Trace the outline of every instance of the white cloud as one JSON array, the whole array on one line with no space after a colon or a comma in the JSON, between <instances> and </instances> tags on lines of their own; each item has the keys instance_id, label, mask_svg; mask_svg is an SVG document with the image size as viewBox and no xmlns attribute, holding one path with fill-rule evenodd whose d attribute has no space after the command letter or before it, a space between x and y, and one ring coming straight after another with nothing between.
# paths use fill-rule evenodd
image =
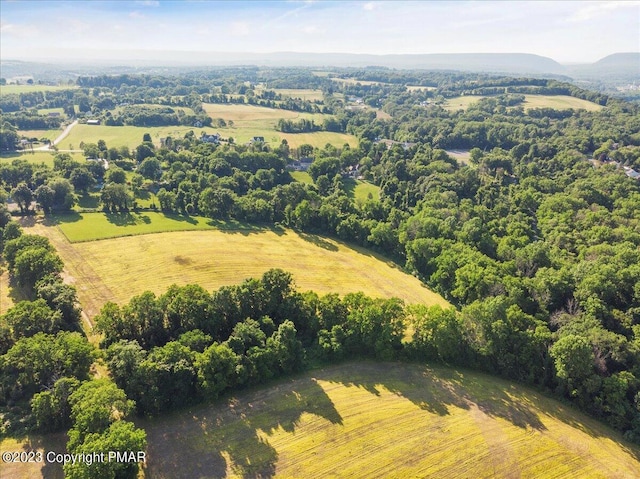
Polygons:
<instances>
[{"instance_id":1,"label":"white cloud","mask_svg":"<svg viewBox=\"0 0 640 479\"><path fill-rule=\"evenodd\" d=\"M640 1L607 1L605 2L599 2L591 3L581 8L568 18L568 22L584 22L598 17L609 12L625 8L629 8L632 7L638 9L640 6ZM638 15L639 11L636 11L636 15Z\"/></svg>"},{"instance_id":2,"label":"white cloud","mask_svg":"<svg viewBox=\"0 0 640 479\"><path fill-rule=\"evenodd\" d=\"M145 18L145 15L138 11L133 11L129 13L129 16L130 18L139 19Z\"/></svg>"},{"instance_id":3,"label":"white cloud","mask_svg":"<svg viewBox=\"0 0 640 479\"><path fill-rule=\"evenodd\" d=\"M160 3L158 0L141 0L135 2L136 4L149 7L157 7L161 4Z\"/></svg>"},{"instance_id":4,"label":"white cloud","mask_svg":"<svg viewBox=\"0 0 640 479\"><path fill-rule=\"evenodd\" d=\"M369 11L370 11L374 10L375 6L376 5L372 2L368 2L363 5L363 9Z\"/></svg>"}]
</instances>

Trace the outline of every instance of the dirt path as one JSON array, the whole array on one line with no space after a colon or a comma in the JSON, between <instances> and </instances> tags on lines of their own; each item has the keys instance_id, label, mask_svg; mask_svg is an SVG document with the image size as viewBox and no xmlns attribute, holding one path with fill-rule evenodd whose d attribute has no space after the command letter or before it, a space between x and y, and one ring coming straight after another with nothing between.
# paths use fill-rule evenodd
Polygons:
<instances>
[{"instance_id":1,"label":"dirt path","mask_svg":"<svg viewBox=\"0 0 640 479\"><path fill-rule=\"evenodd\" d=\"M108 301L115 301L115 295L102 282L99 277L80 254L60 231L58 227L52 226L45 226L40 219L35 222L25 226L26 231L31 234L37 234L47 237L54 246L64 263L63 277L65 282L76 286L79 300L83 310L83 320L90 331L93 327L93 319L100 311L102 305Z\"/></svg>"},{"instance_id":2,"label":"dirt path","mask_svg":"<svg viewBox=\"0 0 640 479\"><path fill-rule=\"evenodd\" d=\"M58 137L52 142L51 146L54 146L58 144L63 140L78 123L77 119L75 121L68 125ZM38 151L43 150L49 150L50 146L48 145L46 146L41 147L34 149Z\"/></svg>"}]
</instances>

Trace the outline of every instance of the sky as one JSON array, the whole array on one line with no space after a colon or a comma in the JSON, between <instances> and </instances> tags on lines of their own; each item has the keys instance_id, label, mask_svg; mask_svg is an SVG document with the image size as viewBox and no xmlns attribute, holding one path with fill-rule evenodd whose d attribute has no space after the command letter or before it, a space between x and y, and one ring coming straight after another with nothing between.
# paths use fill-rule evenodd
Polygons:
<instances>
[{"instance_id":1,"label":"sky","mask_svg":"<svg viewBox=\"0 0 640 479\"><path fill-rule=\"evenodd\" d=\"M88 1L0 0L0 59L7 60L131 59L144 50L161 59L161 51L244 52L260 53L281 52L354 53L384 54L401 53L531 53L549 57L562 63L584 63L596 61L612 53L640 51L640 1L413 1L235 1L231 2L198 0Z\"/></svg>"}]
</instances>

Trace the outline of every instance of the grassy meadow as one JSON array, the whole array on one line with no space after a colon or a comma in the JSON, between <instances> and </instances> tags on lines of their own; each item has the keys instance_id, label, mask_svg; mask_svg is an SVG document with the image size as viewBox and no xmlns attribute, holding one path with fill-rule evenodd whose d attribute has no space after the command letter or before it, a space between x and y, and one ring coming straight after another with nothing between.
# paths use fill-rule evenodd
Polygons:
<instances>
[{"instance_id":1,"label":"grassy meadow","mask_svg":"<svg viewBox=\"0 0 640 479\"><path fill-rule=\"evenodd\" d=\"M18 133L21 137L22 136L29 138L36 138L39 140L43 138L53 141L64 131L61 127L60 129L40 130L19 130ZM67 147L63 143L59 146L64 149Z\"/></svg>"},{"instance_id":2,"label":"grassy meadow","mask_svg":"<svg viewBox=\"0 0 640 479\"><path fill-rule=\"evenodd\" d=\"M273 89L274 92L283 96L305 100L312 101L321 101L324 99L322 90L308 89Z\"/></svg>"},{"instance_id":3,"label":"grassy meadow","mask_svg":"<svg viewBox=\"0 0 640 479\"><path fill-rule=\"evenodd\" d=\"M360 291L375 297L399 297L409 303L419 303L449 305L444 299L427 288L416 278L405 273L387 259L361 248L351 246L339 241L308 234L299 234L291 230L253 227L236 223L207 223L198 218L161 220L153 214L127 215L117 220L100 213L77 214L78 222L60 222L58 227L38 223L26 228L26 232L48 236L64 261L67 280L76 284L80 301L88 317L94 317L106 301L124 302L148 289L160 295L172 284L182 285L196 283L211 291L225 285L237 284L249 277L259 277L269 268L280 268L292 273L299 291L313 290L321 294L332 292L343 294ZM134 236L70 243L68 239L86 239L99 235L115 235L116 231ZM169 229L188 228L192 230L145 234L162 228Z\"/></svg>"},{"instance_id":4,"label":"grassy meadow","mask_svg":"<svg viewBox=\"0 0 640 479\"><path fill-rule=\"evenodd\" d=\"M4 153L0 155L0 164L9 163L16 159L24 160L30 163L37 164L43 163L53 169L53 160L56 153L53 151L36 151L31 152L24 152ZM73 152L69 153L75 161L84 162L85 159L81 152Z\"/></svg>"},{"instance_id":5,"label":"grassy meadow","mask_svg":"<svg viewBox=\"0 0 640 479\"><path fill-rule=\"evenodd\" d=\"M500 478L630 478L640 476L640 450L603 425L570 408L529 389L478 373L447 368L395 363L354 362L312 371L256 390L238 394L213 403L161 418L139 421L148 434L148 458L146 476L151 479L186 477L254 477L313 478L336 477L363 478L377 477Z\"/></svg>"},{"instance_id":6,"label":"grassy meadow","mask_svg":"<svg viewBox=\"0 0 640 479\"><path fill-rule=\"evenodd\" d=\"M11 84L7 85L0 85L0 95L16 94L36 92L56 91L76 89L77 87L74 85L36 85L38 84L30 85L26 84L22 85Z\"/></svg>"},{"instance_id":7,"label":"grassy meadow","mask_svg":"<svg viewBox=\"0 0 640 479\"><path fill-rule=\"evenodd\" d=\"M234 104L204 104L205 111L214 119L221 118L228 122L229 120L233 121L233 127L218 128L216 129L224 138L233 137L236 143L248 143L255 136L263 136L266 142L276 147L285 138L292 149L304 144L310 144L316 147L323 147L328 143L340 148L346 143L353 147L357 146L357 138L352 135L323 131L308 133L283 133L275 130L278 119L284 119L296 121L302 119L313 120L319 125L329 116L322 114L313 114L273 108L269 108L252 105Z\"/></svg>"},{"instance_id":8,"label":"grassy meadow","mask_svg":"<svg viewBox=\"0 0 640 479\"><path fill-rule=\"evenodd\" d=\"M564 95L540 95L526 94L523 105L525 111L534 108L571 109L584 109L588 111L597 111L603 108L602 106L586 100ZM453 111L462 109L464 110L468 109L470 105L487 96L475 95L465 95L447 99L443 105L446 110Z\"/></svg>"}]
</instances>

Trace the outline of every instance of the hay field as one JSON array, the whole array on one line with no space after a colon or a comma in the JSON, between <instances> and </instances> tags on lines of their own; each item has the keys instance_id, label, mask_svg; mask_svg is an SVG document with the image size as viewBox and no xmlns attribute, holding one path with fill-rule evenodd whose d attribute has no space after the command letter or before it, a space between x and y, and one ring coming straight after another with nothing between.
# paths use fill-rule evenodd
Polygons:
<instances>
[{"instance_id":1,"label":"hay field","mask_svg":"<svg viewBox=\"0 0 640 479\"><path fill-rule=\"evenodd\" d=\"M63 132L63 128L58 129L42 130L18 130L18 134L21 136L24 136L28 138L35 138L39 139L44 138L54 141ZM64 146L64 143L59 146Z\"/></svg>"},{"instance_id":2,"label":"hay field","mask_svg":"<svg viewBox=\"0 0 640 479\"><path fill-rule=\"evenodd\" d=\"M584 109L588 111L600 111L604 106L582 99L563 95L525 95L525 101L523 104L525 111L534 108L571 109Z\"/></svg>"},{"instance_id":3,"label":"hay field","mask_svg":"<svg viewBox=\"0 0 640 479\"><path fill-rule=\"evenodd\" d=\"M214 119L221 118L228 122L230 120L234 122L233 127L218 128L217 131L225 138L232 137L236 142L241 144L249 142L254 136L262 136L268 144L275 146L279 145L283 139L286 139L290 147L295 148L303 144L310 144L315 147L323 147L328 143L340 148L346 143L353 147L357 146L357 137L347 134L322 131L310 133L283 133L275 130L278 119L284 119L296 121L301 119L314 120L316 124L322 124L329 115L308 113L250 105L234 104L203 104L206 112Z\"/></svg>"},{"instance_id":4,"label":"hay field","mask_svg":"<svg viewBox=\"0 0 640 479\"><path fill-rule=\"evenodd\" d=\"M78 88L77 86L73 85L27 85L29 84L22 85L10 84L8 85L0 85L0 95L17 94L23 93L40 92L52 91L69 90L74 90Z\"/></svg>"},{"instance_id":5,"label":"hay field","mask_svg":"<svg viewBox=\"0 0 640 479\"><path fill-rule=\"evenodd\" d=\"M60 145L64 146L70 143L76 147L82 142L87 143L97 143L101 138L105 141L108 147L119 147L126 146L132 149L140 145L144 134L149 132L155 145L160 147L160 138L170 136L174 138L182 138L189 131L194 131L198 137L201 131L205 131L210 134L216 133L216 129L207 127L197 128L189 126L138 127L136 126L117 126L95 125L77 124L70 132Z\"/></svg>"},{"instance_id":6,"label":"hay field","mask_svg":"<svg viewBox=\"0 0 640 479\"><path fill-rule=\"evenodd\" d=\"M601 105L585 100L564 95L540 95L526 94L524 102L520 105L524 107L525 111L534 108L571 109L584 109L588 111L597 111L603 108ZM464 95L447 99L443 106L446 110L453 111L462 109L466 110L470 105L487 96L475 95Z\"/></svg>"},{"instance_id":7,"label":"hay field","mask_svg":"<svg viewBox=\"0 0 640 479\"><path fill-rule=\"evenodd\" d=\"M76 285L81 304L89 317L94 317L106 301L124 302L148 289L160 295L173 283L181 285L196 283L211 291L225 285L237 284L247 278L260 276L269 268L280 268L291 272L299 291L313 290L321 294L332 292L343 294L360 291L375 297L399 297L409 303L417 303L449 305L442 297L431 291L416 278L403 272L394 264L382 257L361 248L352 247L342 242L313 235L299 234L290 230L233 230L187 231L140 235L70 244L57 227L47 227L38 222L26 232L48 236L65 263L65 276Z\"/></svg>"},{"instance_id":8,"label":"hay field","mask_svg":"<svg viewBox=\"0 0 640 479\"><path fill-rule=\"evenodd\" d=\"M276 93L289 97L294 98L298 98L303 100L316 101L323 101L323 94L322 90L306 89L273 89Z\"/></svg>"},{"instance_id":9,"label":"hay field","mask_svg":"<svg viewBox=\"0 0 640 479\"><path fill-rule=\"evenodd\" d=\"M496 478L623 478L640 477L640 449L624 442L620 436L605 426L572 409L529 389L479 373L446 368L397 363L352 362L309 372L288 380L165 417L139 422L148 434L147 477L151 479L204 477L361 478L379 477Z\"/></svg>"}]
</instances>

